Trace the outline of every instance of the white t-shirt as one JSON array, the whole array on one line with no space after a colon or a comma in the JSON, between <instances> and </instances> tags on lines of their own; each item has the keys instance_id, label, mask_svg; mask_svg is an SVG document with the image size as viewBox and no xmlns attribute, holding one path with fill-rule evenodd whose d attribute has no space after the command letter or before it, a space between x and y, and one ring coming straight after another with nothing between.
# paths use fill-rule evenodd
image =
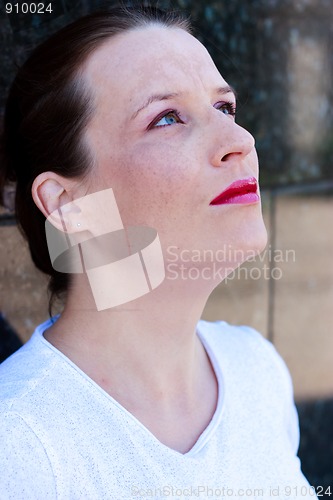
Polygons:
<instances>
[{"instance_id":1,"label":"white t-shirt","mask_svg":"<svg viewBox=\"0 0 333 500\"><path fill-rule=\"evenodd\" d=\"M41 333L52 324L49 320L37 327L30 340L0 366L0 500L37 500L56 499L67 500L166 499L192 498L211 499L310 499L317 498L301 471L299 459L296 454L299 446L299 421L293 398L292 382L287 366L272 344L254 329L244 326L233 326L223 321L214 322L198 321L197 332L214 367L219 387L218 403L214 416L190 451L183 454L164 445L137 419L46 340Z\"/></svg>"}]
</instances>

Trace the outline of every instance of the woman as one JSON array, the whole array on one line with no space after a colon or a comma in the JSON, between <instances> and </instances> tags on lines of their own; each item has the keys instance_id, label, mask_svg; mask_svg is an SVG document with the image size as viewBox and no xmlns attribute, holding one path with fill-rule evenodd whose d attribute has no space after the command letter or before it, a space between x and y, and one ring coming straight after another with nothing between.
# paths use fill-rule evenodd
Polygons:
<instances>
[{"instance_id":1,"label":"woman","mask_svg":"<svg viewBox=\"0 0 333 500\"><path fill-rule=\"evenodd\" d=\"M136 496L157 498L199 496L205 499L232 496L295 498L313 497L298 460L299 430L289 371L272 344L251 328L198 321L211 291L249 255L263 250L266 242L258 185L258 164L253 137L235 122L235 94L220 74L203 45L190 34L189 24L180 15L147 8L116 8L86 16L59 31L35 50L18 73L9 93L5 117L3 181L17 181L16 213L37 267L51 276L50 291L66 295L62 314L38 327L28 343L1 365L1 489L4 498L116 499ZM114 268L136 254L148 286L140 290L135 266ZM185 255L215 255L226 247L225 259L184 259ZM127 257L121 244L101 235L127 235ZM49 236L52 227L57 235L65 235L67 246L61 247ZM122 298L117 287L109 287L110 280L122 287ZM57 258L72 249L61 264ZM188 273L195 266L197 270L195 280ZM75 265L79 255L82 269Z\"/></svg>"}]
</instances>

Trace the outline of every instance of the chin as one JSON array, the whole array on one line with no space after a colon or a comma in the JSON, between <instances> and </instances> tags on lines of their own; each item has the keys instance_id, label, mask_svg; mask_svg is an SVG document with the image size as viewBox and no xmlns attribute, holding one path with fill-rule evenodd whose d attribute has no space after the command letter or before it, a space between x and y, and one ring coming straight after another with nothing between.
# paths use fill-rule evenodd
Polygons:
<instances>
[{"instance_id":1,"label":"chin","mask_svg":"<svg viewBox=\"0 0 333 500\"><path fill-rule=\"evenodd\" d=\"M245 234L242 238L242 244L239 246L242 247L244 251L247 251L253 254L260 254L266 247L268 240L268 236L266 228L263 221L257 223L254 227L252 226Z\"/></svg>"},{"instance_id":2,"label":"chin","mask_svg":"<svg viewBox=\"0 0 333 500\"><path fill-rule=\"evenodd\" d=\"M231 237L226 245L229 248L234 252L234 261L239 265L249 259L254 257L262 252L266 248L268 237L266 228L262 219L258 219L258 220L239 226L238 230Z\"/></svg>"}]
</instances>

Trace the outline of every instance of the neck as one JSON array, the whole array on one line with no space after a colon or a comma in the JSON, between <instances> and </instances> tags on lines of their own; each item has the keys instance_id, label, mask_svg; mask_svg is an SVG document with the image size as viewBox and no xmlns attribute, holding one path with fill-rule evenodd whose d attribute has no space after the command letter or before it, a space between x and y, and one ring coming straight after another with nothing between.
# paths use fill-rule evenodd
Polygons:
<instances>
[{"instance_id":1,"label":"neck","mask_svg":"<svg viewBox=\"0 0 333 500\"><path fill-rule=\"evenodd\" d=\"M211 369L207 355L196 333L196 327L212 288L208 288L207 282L201 283L185 280L174 281L166 280L153 291L137 299L122 305L101 311L97 311L88 286L84 286L82 282L85 278L82 274L71 289L65 308L57 323L46 332L45 337L105 389L111 388L115 395L122 392L140 394L153 402L159 401L162 405L171 400L183 401L188 397L188 404L194 404L200 382L200 378Z\"/></svg>"}]
</instances>

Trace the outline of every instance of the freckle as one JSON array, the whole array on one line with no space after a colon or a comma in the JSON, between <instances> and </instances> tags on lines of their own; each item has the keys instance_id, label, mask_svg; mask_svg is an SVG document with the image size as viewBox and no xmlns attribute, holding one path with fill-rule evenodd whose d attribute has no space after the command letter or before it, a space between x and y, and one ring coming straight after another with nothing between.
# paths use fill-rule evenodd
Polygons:
<instances>
[{"instance_id":1,"label":"freckle","mask_svg":"<svg viewBox=\"0 0 333 500\"><path fill-rule=\"evenodd\" d=\"M107 386L108 382L109 381L105 378L101 378L100 381L100 385L103 387Z\"/></svg>"}]
</instances>

